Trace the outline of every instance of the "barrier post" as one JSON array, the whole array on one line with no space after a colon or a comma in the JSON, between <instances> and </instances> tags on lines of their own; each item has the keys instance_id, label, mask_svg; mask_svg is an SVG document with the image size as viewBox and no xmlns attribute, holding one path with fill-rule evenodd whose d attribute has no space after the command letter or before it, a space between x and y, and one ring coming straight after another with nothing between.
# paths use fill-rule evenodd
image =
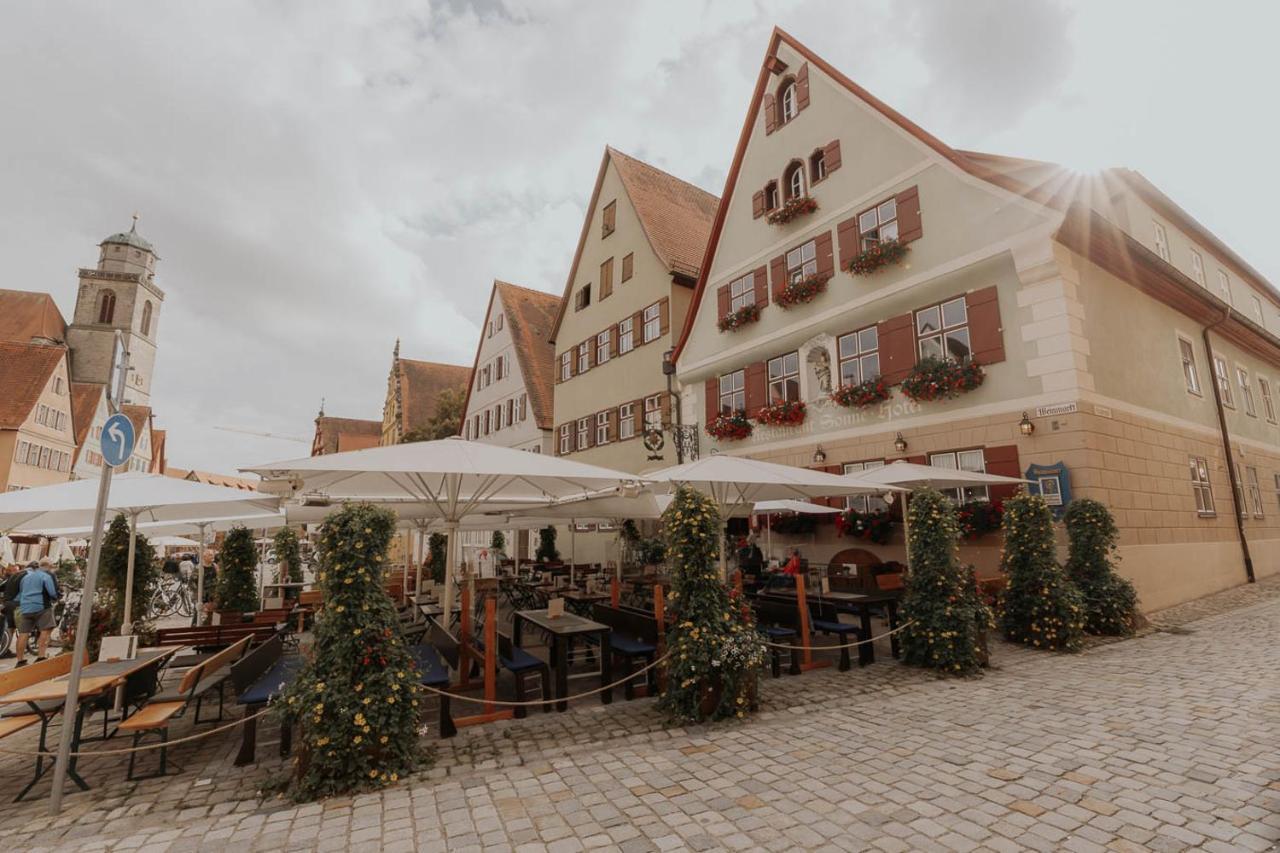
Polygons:
<instances>
[{"instance_id":1,"label":"barrier post","mask_svg":"<svg viewBox=\"0 0 1280 853\"><path fill-rule=\"evenodd\" d=\"M810 615L808 610L804 575L799 573L796 577L796 593L799 621L801 631L802 659L801 670L808 670L830 666L830 661L814 661L811 645Z\"/></svg>"},{"instance_id":2,"label":"barrier post","mask_svg":"<svg viewBox=\"0 0 1280 853\"><path fill-rule=\"evenodd\" d=\"M656 653L660 660L666 654L665 633L665 596L661 584L654 584L654 613L657 625L657 645ZM666 686L666 666L659 666L655 675L656 683L660 692L665 692Z\"/></svg>"},{"instance_id":3,"label":"barrier post","mask_svg":"<svg viewBox=\"0 0 1280 853\"><path fill-rule=\"evenodd\" d=\"M618 608L620 604L620 586L618 578L616 576L610 579L610 588L611 606L614 608Z\"/></svg>"}]
</instances>

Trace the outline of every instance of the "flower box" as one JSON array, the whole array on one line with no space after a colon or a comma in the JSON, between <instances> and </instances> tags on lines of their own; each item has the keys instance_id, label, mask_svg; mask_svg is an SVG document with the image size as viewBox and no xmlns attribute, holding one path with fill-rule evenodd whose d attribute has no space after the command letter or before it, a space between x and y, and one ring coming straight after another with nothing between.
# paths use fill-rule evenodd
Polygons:
<instances>
[{"instance_id":1,"label":"flower box","mask_svg":"<svg viewBox=\"0 0 1280 853\"><path fill-rule=\"evenodd\" d=\"M785 309L793 305L812 302L820 293L825 292L830 276L818 272L788 284L778 295L775 300L776 304Z\"/></svg>"},{"instance_id":2,"label":"flower box","mask_svg":"<svg viewBox=\"0 0 1280 853\"><path fill-rule=\"evenodd\" d=\"M877 510L863 513L849 508L836 518L837 534L866 541L881 545L887 544L892 534L893 524L890 514L887 510Z\"/></svg>"},{"instance_id":3,"label":"flower box","mask_svg":"<svg viewBox=\"0 0 1280 853\"><path fill-rule=\"evenodd\" d=\"M719 440L728 441L745 439L752 434L752 425L743 412L736 412L730 415L720 415L705 426L706 432L711 436Z\"/></svg>"},{"instance_id":4,"label":"flower box","mask_svg":"<svg viewBox=\"0 0 1280 853\"><path fill-rule=\"evenodd\" d=\"M963 364L952 359L929 357L919 361L902 383L902 390L905 396L917 402L926 402L944 399L950 399L975 389L983 383L985 374L981 365L971 361Z\"/></svg>"},{"instance_id":5,"label":"flower box","mask_svg":"<svg viewBox=\"0 0 1280 853\"><path fill-rule=\"evenodd\" d=\"M785 224L803 215L810 214L818 209L818 203L810 196L800 196L787 201L779 208L768 214L767 221L771 224Z\"/></svg>"},{"instance_id":6,"label":"flower box","mask_svg":"<svg viewBox=\"0 0 1280 853\"><path fill-rule=\"evenodd\" d=\"M907 255L909 248L895 240L886 240L875 244L855 256L849 264L849 271L854 275L869 275L891 264L900 263Z\"/></svg>"},{"instance_id":7,"label":"flower box","mask_svg":"<svg viewBox=\"0 0 1280 853\"><path fill-rule=\"evenodd\" d=\"M760 409L755 415L755 419L758 423L779 426L795 426L804 422L806 414L806 404L801 401L789 401L770 404Z\"/></svg>"},{"instance_id":8,"label":"flower box","mask_svg":"<svg viewBox=\"0 0 1280 853\"><path fill-rule=\"evenodd\" d=\"M974 540L1000 529L1003 515L1003 501L974 500L960 505L957 509L957 519L962 537L967 540Z\"/></svg>"},{"instance_id":9,"label":"flower box","mask_svg":"<svg viewBox=\"0 0 1280 853\"><path fill-rule=\"evenodd\" d=\"M842 386L831 394L831 399L836 403L842 406L854 408L860 408L873 405L888 399L891 393L889 387L882 377L878 376L855 385L849 386Z\"/></svg>"},{"instance_id":10,"label":"flower box","mask_svg":"<svg viewBox=\"0 0 1280 853\"><path fill-rule=\"evenodd\" d=\"M752 303L721 317L717 324L720 332L733 331L756 322L760 319L760 306Z\"/></svg>"}]
</instances>

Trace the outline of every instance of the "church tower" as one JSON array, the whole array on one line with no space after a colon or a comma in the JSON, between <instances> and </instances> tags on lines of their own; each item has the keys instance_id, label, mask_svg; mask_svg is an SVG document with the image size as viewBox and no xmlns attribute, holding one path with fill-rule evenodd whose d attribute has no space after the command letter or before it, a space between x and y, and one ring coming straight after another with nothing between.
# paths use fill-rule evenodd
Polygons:
<instances>
[{"instance_id":1,"label":"church tower","mask_svg":"<svg viewBox=\"0 0 1280 853\"><path fill-rule=\"evenodd\" d=\"M96 269L79 269L80 282L72 323L67 330L67 342L71 352L72 381L104 384L108 382L115 330L122 330L131 365L123 402L149 406L155 359L159 314L165 293L154 283L154 268L158 258L152 245L136 233L136 214L131 229L108 237L100 243L100 253Z\"/></svg>"}]
</instances>

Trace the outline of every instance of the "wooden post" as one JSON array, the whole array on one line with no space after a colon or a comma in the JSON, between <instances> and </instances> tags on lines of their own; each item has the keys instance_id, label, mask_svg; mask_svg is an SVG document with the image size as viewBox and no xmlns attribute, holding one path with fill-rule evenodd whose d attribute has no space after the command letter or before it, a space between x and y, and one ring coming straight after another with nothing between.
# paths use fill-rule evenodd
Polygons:
<instances>
[{"instance_id":1,"label":"wooden post","mask_svg":"<svg viewBox=\"0 0 1280 853\"><path fill-rule=\"evenodd\" d=\"M611 606L617 609L620 605L620 586L618 578L615 575L610 582L610 586Z\"/></svg>"},{"instance_id":2,"label":"wooden post","mask_svg":"<svg viewBox=\"0 0 1280 853\"><path fill-rule=\"evenodd\" d=\"M514 708L499 710L495 709L498 649L497 626L497 604L494 589L480 591L485 597L485 612L483 670L484 704L482 712L478 714L454 718L455 727L464 727L499 720L514 719ZM464 631L469 639L470 625L469 613L470 597L470 584L466 584L462 591ZM464 649L469 647L469 643L459 645ZM463 657L460 653L460 664Z\"/></svg>"},{"instance_id":3,"label":"wooden post","mask_svg":"<svg viewBox=\"0 0 1280 853\"><path fill-rule=\"evenodd\" d=\"M809 670L829 666L830 661L814 661L811 646L810 617L807 605L804 574L795 575L796 583L796 596L801 633L802 657L801 670Z\"/></svg>"},{"instance_id":4,"label":"wooden post","mask_svg":"<svg viewBox=\"0 0 1280 853\"><path fill-rule=\"evenodd\" d=\"M654 613L657 624L657 648L656 653L660 659L666 653L665 632L665 598L661 584L654 584ZM666 686L666 666L659 666L656 678L659 692L665 692Z\"/></svg>"},{"instance_id":5,"label":"wooden post","mask_svg":"<svg viewBox=\"0 0 1280 853\"><path fill-rule=\"evenodd\" d=\"M743 581L743 573L741 569L735 570L734 586L740 598L744 595Z\"/></svg>"},{"instance_id":6,"label":"wooden post","mask_svg":"<svg viewBox=\"0 0 1280 853\"><path fill-rule=\"evenodd\" d=\"M460 600L461 612L459 640L459 685L464 687L469 686L472 650L471 645L472 634L471 629L471 584L463 583L460 593ZM451 622L451 613L445 612L442 617L446 626Z\"/></svg>"}]
</instances>

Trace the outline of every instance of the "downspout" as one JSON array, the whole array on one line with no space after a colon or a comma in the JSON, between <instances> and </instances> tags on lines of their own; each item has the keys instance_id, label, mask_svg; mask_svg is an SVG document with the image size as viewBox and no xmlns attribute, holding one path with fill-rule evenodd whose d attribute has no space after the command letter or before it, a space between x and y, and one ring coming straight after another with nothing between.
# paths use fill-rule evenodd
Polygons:
<instances>
[{"instance_id":1,"label":"downspout","mask_svg":"<svg viewBox=\"0 0 1280 853\"><path fill-rule=\"evenodd\" d=\"M677 458L677 464L683 464L683 442L677 436L682 425L681 405L679 400L673 398L673 382L672 378L675 372L675 367L672 358L674 350L669 348L664 354L663 371L666 376L667 393L672 406L674 423L677 429L672 431L673 442L676 448Z\"/></svg>"},{"instance_id":2,"label":"downspout","mask_svg":"<svg viewBox=\"0 0 1280 853\"><path fill-rule=\"evenodd\" d=\"M1202 336L1208 359L1208 366L1223 446L1226 457L1228 475L1237 531L1247 576L1247 582L1252 583L1256 582L1256 578L1243 523L1246 508L1242 504L1244 499L1242 486L1238 480L1216 369L1214 353L1209 333L1230 318L1232 309L1227 307L1221 319L1202 328ZM1226 381L1230 381L1229 374Z\"/></svg>"}]
</instances>

